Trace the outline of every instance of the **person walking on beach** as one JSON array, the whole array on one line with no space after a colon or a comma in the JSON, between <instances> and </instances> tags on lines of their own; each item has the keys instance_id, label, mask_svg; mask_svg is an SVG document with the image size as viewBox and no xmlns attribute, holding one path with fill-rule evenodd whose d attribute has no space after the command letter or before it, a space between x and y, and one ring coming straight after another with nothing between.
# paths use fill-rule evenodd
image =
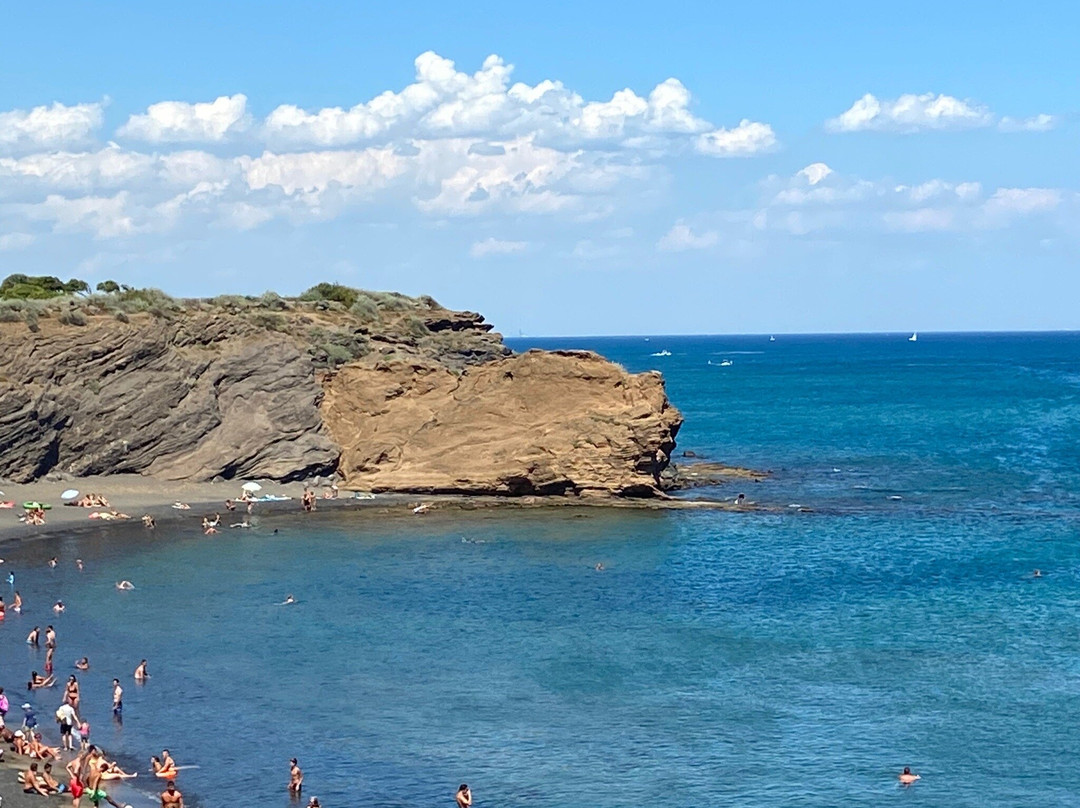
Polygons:
<instances>
[{"instance_id":1,"label":"person walking on beach","mask_svg":"<svg viewBox=\"0 0 1080 808\"><path fill-rule=\"evenodd\" d=\"M458 808L470 808L472 804L472 797L471 792L467 784L461 784L455 796L455 800Z\"/></svg>"},{"instance_id":2,"label":"person walking on beach","mask_svg":"<svg viewBox=\"0 0 1080 808\"><path fill-rule=\"evenodd\" d=\"M181 792L176 789L175 782L171 780L167 783L165 791L161 795L161 804L162 808L183 808L183 797Z\"/></svg>"},{"instance_id":3,"label":"person walking on beach","mask_svg":"<svg viewBox=\"0 0 1080 808\"><path fill-rule=\"evenodd\" d=\"M113 686L113 699L112 712L115 717L120 717L122 713L123 705L122 706L123 690L118 679L114 678L112 682Z\"/></svg>"},{"instance_id":4,"label":"person walking on beach","mask_svg":"<svg viewBox=\"0 0 1080 808\"><path fill-rule=\"evenodd\" d=\"M70 703L65 702L56 710L55 717L59 727L61 738L62 748L67 751L73 751L75 750L72 734L74 729L79 723L79 718L75 710Z\"/></svg>"},{"instance_id":5,"label":"person walking on beach","mask_svg":"<svg viewBox=\"0 0 1080 808\"><path fill-rule=\"evenodd\" d=\"M288 791L292 794L299 796L302 790L303 782L303 773L299 766L296 758L290 759L290 773Z\"/></svg>"}]
</instances>

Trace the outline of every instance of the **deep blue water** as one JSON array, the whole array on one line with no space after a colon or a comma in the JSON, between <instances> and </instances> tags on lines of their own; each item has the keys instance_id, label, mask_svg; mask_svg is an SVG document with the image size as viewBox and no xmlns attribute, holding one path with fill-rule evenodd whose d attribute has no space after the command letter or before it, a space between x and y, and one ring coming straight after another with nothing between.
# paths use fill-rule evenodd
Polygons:
<instances>
[{"instance_id":1,"label":"deep blue water","mask_svg":"<svg viewBox=\"0 0 1080 808\"><path fill-rule=\"evenodd\" d=\"M63 597L58 673L87 653L94 667L81 681L95 740L141 764L164 745L185 765L179 786L208 806L286 805L287 758L297 755L322 805L451 806L459 782L472 784L477 806L876 806L899 800L944 807L1080 804L1080 510L1080 336L1054 334L876 336L635 338L512 342L597 350L633 370L660 369L686 421L678 445L706 458L773 470L768 482L726 486L707 493L728 498L740 491L777 509L763 513L575 511L453 514L377 519L350 514L291 519L214 539L164 526L152 537L100 533L8 548L3 553L29 609L0 625L0 681L19 704L18 684L39 661L21 642L32 623L49 623L48 603ZM108 720L109 679L121 675L128 693L123 728ZM900 790L894 776L906 764L924 776L916 788ZM129 677L141 657L149 658L153 679L138 689ZM34 697L48 725L60 693ZM124 576L136 582L136 592L117 593L111 583ZM274 606L289 591L300 599L294 607ZM127 793L133 805L150 805L149 797Z\"/></svg>"}]
</instances>

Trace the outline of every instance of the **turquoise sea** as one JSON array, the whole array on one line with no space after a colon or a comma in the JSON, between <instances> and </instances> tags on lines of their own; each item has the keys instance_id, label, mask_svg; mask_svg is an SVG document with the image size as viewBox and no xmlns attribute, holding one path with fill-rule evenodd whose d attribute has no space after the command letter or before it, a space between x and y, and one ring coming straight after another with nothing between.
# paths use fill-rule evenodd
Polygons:
<instances>
[{"instance_id":1,"label":"turquoise sea","mask_svg":"<svg viewBox=\"0 0 1080 808\"><path fill-rule=\"evenodd\" d=\"M94 740L145 771L148 756L166 746L187 769L178 784L199 806L286 806L287 759L299 757L310 794L327 806L451 806L457 784L469 782L478 808L786 806L1051 806L1080 803L1080 334L876 336L685 337L512 341L513 346L592 348L634 370L660 369L685 420L677 452L773 471L772 479L699 492L729 498L740 492L776 509L758 513L575 510L463 513L372 519L349 513L268 520L258 529L205 538L198 529L86 533L2 550L28 608L0 624L0 679L17 709L28 672L43 661L22 642L32 624L56 623L59 634L58 674L86 653L94 669L80 678ZM109 680L121 676L127 691L122 728L109 717ZM124 797L135 806L151 805L146 772ZM31 697L48 727L60 692ZM150 659L151 682L136 688L130 674L141 657ZM924 777L914 788L899 789L895 775L907 764ZM58 597L69 607L56 621L47 607ZM120 577L136 582L134 593L113 589ZM292 591L299 604L274 605Z\"/></svg>"}]
</instances>

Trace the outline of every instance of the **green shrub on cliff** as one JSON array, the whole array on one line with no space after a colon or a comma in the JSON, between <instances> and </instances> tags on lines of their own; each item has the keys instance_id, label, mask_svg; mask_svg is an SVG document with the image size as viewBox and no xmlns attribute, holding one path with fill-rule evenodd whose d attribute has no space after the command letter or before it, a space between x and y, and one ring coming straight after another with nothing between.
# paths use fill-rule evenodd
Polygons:
<instances>
[{"instance_id":1,"label":"green shrub on cliff","mask_svg":"<svg viewBox=\"0 0 1080 808\"><path fill-rule=\"evenodd\" d=\"M0 284L0 298L13 299L32 299L43 300L53 298L67 294L87 293L91 290L87 282L77 279L72 279L65 283L54 276L29 276L17 273L8 276Z\"/></svg>"},{"instance_id":2,"label":"green shrub on cliff","mask_svg":"<svg viewBox=\"0 0 1080 808\"><path fill-rule=\"evenodd\" d=\"M346 308L350 308L356 301L359 293L356 289L336 283L321 282L305 291L299 299L303 301L332 301L340 303Z\"/></svg>"}]
</instances>

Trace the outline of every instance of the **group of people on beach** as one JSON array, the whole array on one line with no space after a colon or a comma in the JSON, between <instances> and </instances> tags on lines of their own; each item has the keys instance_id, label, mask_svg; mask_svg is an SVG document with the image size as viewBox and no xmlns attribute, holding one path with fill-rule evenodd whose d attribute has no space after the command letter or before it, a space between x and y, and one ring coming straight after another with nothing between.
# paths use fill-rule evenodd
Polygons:
<instances>
[{"instance_id":1,"label":"group of people on beach","mask_svg":"<svg viewBox=\"0 0 1080 808\"><path fill-rule=\"evenodd\" d=\"M10 707L4 688L0 686L0 740L7 749L0 748L0 760L6 750L27 760L17 778L25 794L43 796L70 794L73 808L79 808L82 797L86 796L96 808L103 801L117 808L124 808L107 793L105 783L136 778L138 773L125 771L116 761L107 759L103 750L90 742L90 724L81 713L83 694L77 675L72 673L64 684L62 701L54 714L60 737L59 746L53 746L45 741L34 707L28 702L22 704L22 719L18 726L9 726L8 714ZM44 638L45 650L44 675L33 670L27 683L27 691L48 690L58 685L53 669L58 636L54 626L48 625L43 634L39 626L34 626L25 639L32 651L39 649ZM150 758L154 776L168 781L160 799L163 808L183 808L183 796L174 783L180 769L166 748L161 755ZM113 677L111 685L111 709L116 722L122 722L124 690L119 679ZM149 677L148 660L142 659L133 671L135 682L145 683ZM75 670L81 673L90 670L90 660L84 655L74 663ZM16 591L13 610L21 612L23 604L21 597ZM134 588L128 581L117 585L118 589ZM49 560L49 566L55 568L59 560L55 556ZM54 611L62 612L61 602L57 601ZM73 755L65 764L64 756ZM80 558L78 567L84 569Z\"/></svg>"}]
</instances>

